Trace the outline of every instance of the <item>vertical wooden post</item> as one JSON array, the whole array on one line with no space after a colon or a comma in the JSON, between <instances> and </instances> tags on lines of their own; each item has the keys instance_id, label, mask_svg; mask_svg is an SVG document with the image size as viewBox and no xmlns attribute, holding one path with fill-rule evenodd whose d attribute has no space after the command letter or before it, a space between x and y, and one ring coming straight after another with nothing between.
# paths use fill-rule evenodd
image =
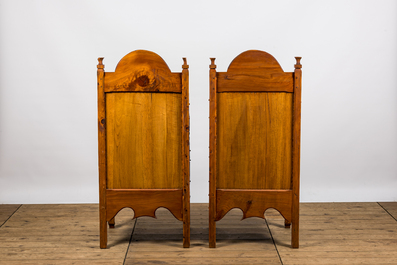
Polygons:
<instances>
[{"instance_id":1,"label":"vertical wooden post","mask_svg":"<svg viewBox=\"0 0 397 265\"><path fill-rule=\"evenodd\" d=\"M217 84L216 71L215 58L210 58L211 62L210 69L210 124L210 130L209 163L209 172L210 176L209 191L209 248L216 248L216 225L215 221L216 215L216 148L217 130L216 126L217 122Z\"/></svg>"},{"instance_id":2,"label":"vertical wooden post","mask_svg":"<svg viewBox=\"0 0 397 265\"><path fill-rule=\"evenodd\" d=\"M97 82L98 114L98 142L99 158L98 156L99 164L99 198L100 232L100 248L107 248L107 232L106 209L106 178L107 174L106 155L106 112L105 108L106 102L104 90L104 66L102 62L104 58L100 57L102 58L98 58L97 73Z\"/></svg>"},{"instance_id":3,"label":"vertical wooden post","mask_svg":"<svg viewBox=\"0 0 397 265\"><path fill-rule=\"evenodd\" d=\"M293 248L299 248L299 204L300 162L300 149L301 127L301 82L302 72L301 70L302 66L300 63L301 57L295 57L296 61L294 75L294 84L293 107L293 130L292 163L292 189L293 193L292 200L292 231L291 244Z\"/></svg>"},{"instance_id":4,"label":"vertical wooden post","mask_svg":"<svg viewBox=\"0 0 397 265\"><path fill-rule=\"evenodd\" d=\"M186 58L183 58L184 63L182 66L183 70L182 71L182 165L183 187L183 247L186 248L190 247L190 141L189 136L190 132L189 101L189 72L187 63Z\"/></svg>"}]
</instances>

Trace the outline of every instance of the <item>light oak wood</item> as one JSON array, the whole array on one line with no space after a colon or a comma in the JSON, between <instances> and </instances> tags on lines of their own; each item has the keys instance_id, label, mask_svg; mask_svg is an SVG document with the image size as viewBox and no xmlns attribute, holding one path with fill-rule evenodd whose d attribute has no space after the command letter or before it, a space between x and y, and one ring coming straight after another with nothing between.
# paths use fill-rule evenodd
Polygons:
<instances>
[{"instance_id":1,"label":"light oak wood","mask_svg":"<svg viewBox=\"0 0 397 265\"><path fill-rule=\"evenodd\" d=\"M217 93L217 127L218 131L217 146L217 189L291 189L292 157L292 94L288 93Z\"/></svg>"},{"instance_id":2,"label":"light oak wood","mask_svg":"<svg viewBox=\"0 0 397 265\"><path fill-rule=\"evenodd\" d=\"M182 126L181 130L182 138L182 167L183 189L183 230L183 244L184 248L190 247L190 133L189 96L189 74L187 62L186 58L183 58L184 63L182 66L182 107L181 109L182 113Z\"/></svg>"},{"instance_id":3,"label":"light oak wood","mask_svg":"<svg viewBox=\"0 0 397 265\"><path fill-rule=\"evenodd\" d=\"M106 82L104 88L105 92L131 92L135 91L146 92L172 92L181 93L181 73L172 73L163 59L157 54L143 50L136 50L123 57L119 62L116 68L115 72L106 72ZM134 68L130 68L133 64Z\"/></svg>"},{"instance_id":4,"label":"light oak wood","mask_svg":"<svg viewBox=\"0 0 397 265\"><path fill-rule=\"evenodd\" d=\"M291 235L291 246L296 249L299 245L299 199L300 145L301 66L300 57L296 57L295 73L285 73L275 58L268 53L256 50L252 50L241 53L233 60L226 73L216 73L215 59L211 58L210 73L210 179L209 247L213 248L216 244L216 228L215 221L222 219L231 208L240 208L243 212L243 218L250 217L257 217L264 218L265 210L272 207L278 210L284 217L284 227L289 228L292 224Z\"/></svg>"},{"instance_id":5,"label":"light oak wood","mask_svg":"<svg viewBox=\"0 0 397 265\"><path fill-rule=\"evenodd\" d=\"M211 60L210 71L209 75L210 81L210 108L209 127L210 131L209 142L209 202L209 248L216 248L216 207L217 167L217 163L216 159L217 155L217 82L216 71L215 58L210 58Z\"/></svg>"},{"instance_id":6,"label":"light oak wood","mask_svg":"<svg viewBox=\"0 0 397 265\"><path fill-rule=\"evenodd\" d=\"M107 186L107 160L106 153L107 155L106 144L106 98L104 90L104 72L103 57L98 58L97 73L97 83L98 117L98 153L99 175L99 203L100 233L100 248L106 248L107 242L106 204L106 196L105 194Z\"/></svg>"},{"instance_id":7,"label":"light oak wood","mask_svg":"<svg viewBox=\"0 0 397 265\"><path fill-rule=\"evenodd\" d=\"M121 59L114 72L104 72L103 58L99 58L98 71L98 134L100 205L100 248L107 248L107 223L111 229L117 227L115 216L121 209L128 207L134 210L134 217L148 216L155 217L155 210L163 206L173 213L174 217L183 222L183 247L190 247L190 183L189 112L189 78L188 67L185 57L182 73L172 73L162 58L153 52L138 50L128 54Z\"/></svg>"},{"instance_id":8,"label":"light oak wood","mask_svg":"<svg viewBox=\"0 0 397 265\"><path fill-rule=\"evenodd\" d=\"M295 67L294 76L293 111L293 129L292 138L293 142L292 153L292 189L293 193L292 198L292 227L291 244L293 248L299 248L299 206L300 184L300 150L301 128L301 85L302 73L301 69L302 65L300 63L301 57L296 57L296 62Z\"/></svg>"},{"instance_id":9,"label":"light oak wood","mask_svg":"<svg viewBox=\"0 0 397 265\"><path fill-rule=\"evenodd\" d=\"M182 189L106 189L107 205L107 221L111 220L122 208L128 207L134 210L134 219L143 216L148 216L156 218L155 212L159 207L163 207L169 210L178 220L182 221L182 205L180 201L182 196Z\"/></svg>"},{"instance_id":10,"label":"light oak wood","mask_svg":"<svg viewBox=\"0 0 397 265\"><path fill-rule=\"evenodd\" d=\"M243 213L242 219L253 217L265 218L264 213L268 208L273 208L278 210L289 223L291 220L291 206L292 192L289 190L266 190L262 189L258 190L254 189L239 190L235 189L217 189L217 212L216 221L221 220L232 208L239 208Z\"/></svg>"},{"instance_id":11,"label":"light oak wood","mask_svg":"<svg viewBox=\"0 0 397 265\"><path fill-rule=\"evenodd\" d=\"M165 93L106 93L107 145L107 189L164 189L177 188L182 189L182 160L181 115L181 94Z\"/></svg>"}]
</instances>

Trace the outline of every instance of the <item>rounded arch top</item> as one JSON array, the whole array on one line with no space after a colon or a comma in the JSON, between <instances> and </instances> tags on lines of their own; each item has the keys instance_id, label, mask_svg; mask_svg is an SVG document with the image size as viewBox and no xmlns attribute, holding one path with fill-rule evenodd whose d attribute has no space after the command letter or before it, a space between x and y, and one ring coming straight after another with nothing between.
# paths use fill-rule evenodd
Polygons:
<instances>
[{"instance_id":1,"label":"rounded arch top","mask_svg":"<svg viewBox=\"0 0 397 265\"><path fill-rule=\"evenodd\" d=\"M249 50L244 52L243 52L233 59L228 68L227 72L242 71L253 72L265 70L271 72L284 72L282 68L276 59L270 54L266 52L258 50Z\"/></svg>"},{"instance_id":2,"label":"rounded arch top","mask_svg":"<svg viewBox=\"0 0 397 265\"><path fill-rule=\"evenodd\" d=\"M122 58L119 62L116 67L115 72L125 72L130 70L132 66L138 68L144 66L149 66L153 69L161 69L167 71L171 73L170 69L162 57L155 53L150 51L144 50L136 50L129 53Z\"/></svg>"}]
</instances>

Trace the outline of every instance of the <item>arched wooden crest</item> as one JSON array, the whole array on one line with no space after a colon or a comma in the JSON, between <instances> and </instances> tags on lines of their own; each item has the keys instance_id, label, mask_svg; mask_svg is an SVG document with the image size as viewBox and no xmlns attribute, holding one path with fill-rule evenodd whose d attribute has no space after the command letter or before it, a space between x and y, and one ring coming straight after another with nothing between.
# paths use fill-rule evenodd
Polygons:
<instances>
[{"instance_id":1,"label":"arched wooden crest","mask_svg":"<svg viewBox=\"0 0 397 265\"><path fill-rule=\"evenodd\" d=\"M241 92L242 90L248 92L293 92L293 82L292 73L285 73L275 58L268 53L256 50L251 50L242 53L233 60L229 66L227 72L218 72L217 75L218 88L217 92Z\"/></svg>"},{"instance_id":2,"label":"arched wooden crest","mask_svg":"<svg viewBox=\"0 0 397 265\"><path fill-rule=\"evenodd\" d=\"M155 53L143 50L138 50L128 54L121 59L118 64L114 73L106 73L105 92L172 92L181 93L182 82L181 81L181 73L172 73L163 59Z\"/></svg>"},{"instance_id":3,"label":"arched wooden crest","mask_svg":"<svg viewBox=\"0 0 397 265\"><path fill-rule=\"evenodd\" d=\"M210 73L210 211L209 239L210 247L215 247L216 237L216 222L223 218L232 208L240 208L243 213L243 219L251 217L264 218L264 213L269 207L278 210L285 219L286 228L292 223L292 247L299 247L299 185L300 139L301 73L300 57L296 58L295 72L284 72L280 65L274 57L268 53L256 50L249 50L238 55L229 66L227 72L216 72L215 58L211 58Z\"/></svg>"},{"instance_id":4,"label":"arched wooden crest","mask_svg":"<svg viewBox=\"0 0 397 265\"><path fill-rule=\"evenodd\" d=\"M168 209L178 220L183 221L183 247L190 247L190 193L189 184L190 180L189 115L189 80L188 66L185 58L183 58L182 73L173 73L162 58L155 53L143 50L137 50L126 55L119 62L114 72L104 72L103 58L99 58L98 71L98 131L100 202L100 248L106 248L107 240L107 222L110 227L114 227L114 218L120 210L127 207L133 209L135 218L143 216L148 216L156 218L155 212L160 206Z\"/></svg>"}]
</instances>

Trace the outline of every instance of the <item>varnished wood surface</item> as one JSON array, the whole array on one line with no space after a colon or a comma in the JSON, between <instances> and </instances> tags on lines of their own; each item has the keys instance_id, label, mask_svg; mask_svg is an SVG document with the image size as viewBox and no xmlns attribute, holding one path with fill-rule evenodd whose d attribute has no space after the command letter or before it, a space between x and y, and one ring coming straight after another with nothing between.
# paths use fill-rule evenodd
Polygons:
<instances>
[{"instance_id":1,"label":"varnished wood surface","mask_svg":"<svg viewBox=\"0 0 397 265\"><path fill-rule=\"evenodd\" d=\"M215 247L215 224L212 219L220 220L228 209L235 207L241 208L244 212L244 216L262 216L264 211L269 207L268 202L273 202L275 197L269 193L255 193L256 198L251 198L245 193L226 196L213 195L215 189L252 190L289 190L288 197L279 198L280 205L273 203L273 207L281 212L285 218L284 226L290 228L292 223L291 246L295 248L299 247L299 182L300 144L301 70L300 57L296 57L297 62L293 73L286 73L273 56L265 52L256 50L249 50L238 55L231 63L226 73L216 73L212 60L210 75L210 221L210 247Z\"/></svg>"},{"instance_id":2,"label":"varnished wood surface","mask_svg":"<svg viewBox=\"0 0 397 265\"><path fill-rule=\"evenodd\" d=\"M115 217L118 212L125 207L128 207L134 210L134 218L145 216L156 218L155 212L159 207L163 207L169 210L178 220L182 221L182 189L106 189L107 207L107 219L108 221Z\"/></svg>"},{"instance_id":3,"label":"varnished wood surface","mask_svg":"<svg viewBox=\"0 0 397 265\"><path fill-rule=\"evenodd\" d=\"M216 217L216 198L217 176L217 93L217 82L216 71L215 58L210 58L211 61L209 77L210 81L209 83L210 87L210 110L209 125L210 129L209 150L209 216L209 248L216 248L216 225L215 221Z\"/></svg>"},{"instance_id":4,"label":"varnished wood surface","mask_svg":"<svg viewBox=\"0 0 397 265\"><path fill-rule=\"evenodd\" d=\"M217 171L217 188L222 189L291 189L292 141L292 94L288 93L217 93L217 100Z\"/></svg>"},{"instance_id":5,"label":"varnished wood surface","mask_svg":"<svg viewBox=\"0 0 397 265\"><path fill-rule=\"evenodd\" d=\"M105 84L104 88L105 92L130 92L134 91L147 92L174 92L181 93L181 73L171 73L169 67L161 57L155 53L143 50L138 50L128 54L121 59L116 68L115 72L106 72L105 77Z\"/></svg>"},{"instance_id":6,"label":"varnished wood surface","mask_svg":"<svg viewBox=\"0 0 397 265\"><path fill-rule=\"evenodd\" d=\"M293 77L292 73L284 73L262 74L259 72L254 76L246 74L238 73L231 73L227 72L225 73L217 73L217 80L219 88L217 92L289 92L289 93L293 92Z\"/></svg>"},{"instance_id":7,"label":"varnished wood surface","mask_svg":"<svg viewBox=\"0 0 397 265\"><path fill-rule=\"evenodd\" d=\"M182 118L181 94L165 93L107 93L106 98L107 156L107 189L135 189L144 188L159 189L182 188L182 141L181 136Z\"/></svg>"},{"instance_id":8,"label":"varnished wood surface","mask_svg":"<svg viewBox=\"0 0 397 265\"><path fill-rule=\"evenodd\" d=\"M163 59L153 52L138 50L128 54L121 59L114 73L104 72L103 58L98 58L98 131L100 206L100 248L106 248L107 236L107 223L111 229L116 225L115 216L119 210L126 207L134 209L135 217L146 216L155 217L155 210L160 207L166 207L178 220L183 221L183 246L187 248L190 243L190 153L189 134L190 130L189 109L189 76L187 60L183 57L182 73L172 73Z\"/></svg>"},{"instance_id":9,"label":"varnished wood surface","mask_svg":"<svg viewBox=\"0 0 397 265\"><path fill-rule=\"evenodd\" d=\"M294 75L294 82L293 105L293 119L292 156L292 192L293 190L292 199L292 223L291 244L293 248L299 248L299 219L300 185L300 153L301 131L301 96L302 90L301 88L302 72L301 70L302 66L300 63L301 57L295 57L296 61Z\"/></svg>"},{"instance_id":10,"label":"varnished wood surface","mask_svg":"<svg viewBox=\"0 0 397 265\"><path fill-rule=\"evenodd\" d=\"M100 228L100 248L106 248L107 236L106 209L106 198L105 194L107 186L107 160L106 153L107 155L106 146L106 98L104 90L104 66L103 61L103 57L98 58L97 73L97 90L98 112L98 162L99 184L99 206Z\"/></svg>"},{"instance_id":11,"label":"varnished wood surface","mask_svg":"<svg viewBox=\"0 0 397 265\"><path fill-rule=\"evenodd\" d=\"M292 190L257 190L251 189L247 190L227 189L218 189L216 194L217 202L217 214L216 219L217 221L221 219L233 208L240 208L243 212L243 219L251 217L255 217L264 218L264 214L267 209L273 208L278 210L288 222L291 222L291 210Z\"/></svg>"},{"instance_id":12,"label":"varnished wood surface","mask_svg":"<svg viewBox=\"0 0 397 265\"><path fill-rule=\"evenodd\" d=\"M186 248L190 247L190 131L189 94L189 73L188 69L189 65L187 65L187 59L183 58L184 63L182 66L182 106L181 110L182 114L182 126L181 130L182 138L182 167L183 189L183 246Z\"/></svg>"},{"instance_id":13,"label":"varnished wood surface","mask_svg":"<svg viewBox=\"0 0 397 265\"><path fill-rule=\"evenodd\" d=\"M61 205L28 205L16 206L0 205L0 213L12 215L0 229L0 264L123 264L272 264L295 265L327 264L350 265L397 264L397 206L397 202L379 203L301 203L300 249L290 248L290 230L284 228L284 219L277 211L270 209L266 211L266 221L258 218L250 218L239 221L244 214L238 209L233 210L217 223L217 249L208 249L208 204L191 204L192 243L189 249L183 248L181 244L183 226L166 209L159 209L156 213L158 219L144 217L138 220L134 228L135 220L131 220L133 213L131 209L124 209L116 217L116 227L109 230L109 249L98 249L99 233L97 204ZM13 215L12 209L18 209ZM396 214L393 218L389 213Z\"/></svg>"}]
</instances>

